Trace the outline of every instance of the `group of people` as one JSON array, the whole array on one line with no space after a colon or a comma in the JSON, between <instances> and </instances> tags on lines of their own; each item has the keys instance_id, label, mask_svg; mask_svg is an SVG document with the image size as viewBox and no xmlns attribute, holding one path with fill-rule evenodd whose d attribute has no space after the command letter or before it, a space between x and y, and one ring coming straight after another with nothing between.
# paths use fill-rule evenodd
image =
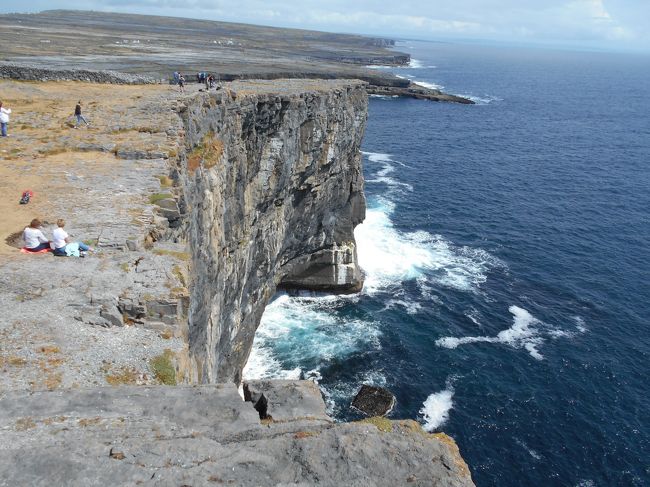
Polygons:
<instances>
[{"instance_id":1,"label":"group of people","mask_svg":"<svg viewBox=\"0 0 650 487\"><path fill-rule=\"evenodd\" d=\"M62 218L57 220L57 228L52 231L52 240L49 240L44 234L42 230L42 223L37 217L30 222L29 226L24 229L23 236L25 244L24 248L27 252L38 253L45 250L53 252L55 256L69 256L84 257L86 252L95 250L82 242L72 242L69 235L65 230L65 222Z\"/></svg>"},{"instance_id":2,"label":"group of people","mask_svg":"<svg viewBox=\"0 0 650 487\"><path fill-rule=\"evenodd\" d=\"M7 132L7 128L9 121L9 116L11 113L11 109L3 106L3 102L0 100L0 133L2 137L6 137L10 135ZM80 99L76 104L74 114L76 118L76 123L74 128L78 128L78 127L82 122L89 126L89 123L82 114L82 103Z\"/></svg>"},{"instance_id":3,"label":"group of people","mask_svg":"<svg viewBox=\"0 0 650 487\"><path fill-rule=\"evenodd\" d=\"M218 91L219 87L217 85L214 75L205 72L201 72L196 74L196 79L198 83L205 83L206 91L216 88ZM174 83L178 85L181 93L185 92L184 88L186 80L181 72L176 71L173 73Z\"/></svg>"}]
</instances>

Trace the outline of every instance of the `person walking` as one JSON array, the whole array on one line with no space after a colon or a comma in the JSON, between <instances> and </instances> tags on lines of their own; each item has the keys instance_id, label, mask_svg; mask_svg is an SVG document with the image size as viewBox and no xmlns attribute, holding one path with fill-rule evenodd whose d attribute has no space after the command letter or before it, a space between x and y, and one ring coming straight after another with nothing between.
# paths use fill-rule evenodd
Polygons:
<instances>
[{"instance_id":1,"label":"person walking","mask_svg":"<svg viewBox=\"0 0 650 487\"><path fill-rule=\"evenodd\" d=\"M186 92L184 90L185 79L183 75L181 73L179 76L179 81L178 81L180 92L182 93Z\"/></svg>"},{"instance_id":2,"label":"person walking","mask_svg":"<svg viewBox=\"0 0 650 487\"><path fill-rule=\"evenodd\" d=\"M89 126L89 124L83 116L82 113L81 100L79 100L75 107L75 111L74 113L76 117L76 123L74 128L78 128L78 127L82 121L87 125L85 126Z\"/></svg>"},{"instance_id":3,"label":"person walking","mask_svg":"<svg viewBox=\"0 0 650 487\"><path fill-rule=\"evenodd\" d=\"M7 131L7 127L9 120L9 114L11 114L11 109L3 107L2 101L0 101L0 132L2 137L8 136Z\"/></svg>"}]
</instances>

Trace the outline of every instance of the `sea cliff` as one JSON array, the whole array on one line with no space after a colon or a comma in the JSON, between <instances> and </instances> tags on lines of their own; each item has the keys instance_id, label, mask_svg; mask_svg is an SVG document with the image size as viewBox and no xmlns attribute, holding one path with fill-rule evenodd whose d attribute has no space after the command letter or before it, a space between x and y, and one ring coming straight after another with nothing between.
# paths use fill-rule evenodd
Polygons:
<instances>
[{"instance_id":1,"label":"sea cliff","mask_svg":"<svg viewBox=\"0 0 650 487\"><path fill-rule=\"evenodd\" d=\"M361 272L357 264L354 228L366 215L360 159L360 147L367 116L367 97L363 83L351 81L285 81L281 83L263 81L231 84L227 90L208 94L202 93L177 108L184 121L187 152L179 159L179 174L183 189L182 204L186 209L188 242L192 252L193 278L190 289L189 340L193 382L239 382L264 308L279 286L340 292L358 291L362 285Z\"/></svg>"},{"instance_id":2,"label":"sea cliff","mask_svg":"<svg viewBox=\"0 0 650 487\"><path fill-rule=\"evenodd\" d=\"M13 108L11 134L0 151L2 182L0 209L6 217L0 224L6 244L0 251L0 304L3 308L0 389L0 477L11 485L197 485L225 483L236 485L411 485L472 486L471 475L453 440L443 434L427 434L416 422L376 418L354 423L335 423L328 415L318 387L310 381L249 381L243 384L245 401L236 390L262 312L278 286L352 292L362 285L352 230L364 217L365 206L359 150L366 120L367 100L363 82L296 80L234 82L208 94L191 85L184 94L162 85L131 86L73 82L30 83L0 80L4 103ZM19 254L20 231L33 215L51 222L64 215L75 239L91 241L98 251L83 259ZM93 125L77 130L65 119L81 90L89 100L84 113ZM15 187L36 189L30 205L17 205Z\"/></svg>"}]
</instances>

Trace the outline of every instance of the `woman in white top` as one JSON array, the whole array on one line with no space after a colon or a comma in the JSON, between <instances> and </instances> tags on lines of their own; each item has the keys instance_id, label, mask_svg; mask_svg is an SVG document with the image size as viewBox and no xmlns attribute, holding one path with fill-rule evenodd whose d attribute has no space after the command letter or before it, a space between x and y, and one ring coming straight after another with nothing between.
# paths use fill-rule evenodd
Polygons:
<instances>
[{"instance_id":1,"label":"woman in white top","mask_svg":"<svg viewBox=\"0 0 650 487\"><path fill-rule=\"evenodd\" d=\"M29 226L24 229L23 237L25 242L25 249L30 252L39 252L45 249L50 249L50 243L41 230L41 223L39 219L36 218L31 221Z\"/></svg>"},{"instance_id":2,"label":"woman in white top","mask_svg":"<svg viewBox=\"0 0 650 487\"><path fill-rule=\"evenodd\" d=\"M7 125L9 121L9 114L11 113L11 109L3 107L2 101L0 101L0 122L1 136L6 137L7 135Z\"/></svg>"},{"instance_id":3,"label":"woman in white top","mask_svg":"<svg viewBox=\"0 0 650 487\"><path fill-rule=\"evenodd\" d=\"M57 219L57 228L53 232L53 237L54 255L59 256L67 256L66 247L69 244L73 244L70 239L68 233L64 230L65 222L63 219ZM74 245L79 248L77 250L84 252L94 250L82 242L75 242Z\"/></svg>"}]
</instances>

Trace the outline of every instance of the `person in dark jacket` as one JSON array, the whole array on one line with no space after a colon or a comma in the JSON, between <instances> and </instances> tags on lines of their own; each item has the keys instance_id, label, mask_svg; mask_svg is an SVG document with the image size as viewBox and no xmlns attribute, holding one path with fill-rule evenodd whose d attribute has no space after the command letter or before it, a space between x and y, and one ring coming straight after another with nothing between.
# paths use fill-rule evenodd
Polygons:
<instances>
[{"instance_id":1,"label":"person in dark jacket","mask_svg":"<svg viewBox=\"0 0 650 487\"><path fill-rule=\"evenodd\" d=\"M81 103L82 103L80 99L75 107L75 111L76 121L75 128L79 128L78 127L82 121L88 126L89 124L83 116L82 113Z\"/></svg>"}]
</instances>

